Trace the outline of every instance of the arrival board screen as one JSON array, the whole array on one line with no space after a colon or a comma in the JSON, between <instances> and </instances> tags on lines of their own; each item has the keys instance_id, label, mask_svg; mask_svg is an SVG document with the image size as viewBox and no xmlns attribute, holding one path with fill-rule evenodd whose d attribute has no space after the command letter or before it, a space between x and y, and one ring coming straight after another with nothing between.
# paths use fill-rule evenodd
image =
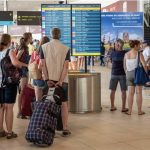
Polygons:
<instances>
[{"instance_id":1,"label":"arrival board screen","mask_svg":"<svg viewBox=\"0 0 150 150\"><path fill-rule=\"evenodd\" d=\"M71 6L69 5L64 5L66 4L61 5L57 4L58 5L52 4L42 4L42 33L45 37L46 36L50 37L50 32L52 28L57 27L61 29L61 39L60 39L62 42L63 43L70 47L71 47Z\"/></svg>"},{"instance_id":2,"label":"arrival board screen","mask_svg":"<svg viewBox=\"0 0 150 150\"><path fill-rule=\"evenodd\" d=\"M84 5L78 5L74 4L73 6L72 4L72 55L77 56L95 56L100 55L101 39L101 6L98 4L92 4L87 5L83 4Z\"/></svg>"}]
</instances>

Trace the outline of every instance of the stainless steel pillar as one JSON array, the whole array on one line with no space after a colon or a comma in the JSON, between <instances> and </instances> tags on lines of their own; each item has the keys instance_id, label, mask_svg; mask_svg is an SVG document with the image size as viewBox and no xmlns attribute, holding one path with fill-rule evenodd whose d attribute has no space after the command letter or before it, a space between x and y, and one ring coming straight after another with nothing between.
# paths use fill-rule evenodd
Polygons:
<instances>
[{"instance_id":1,"label":"stainless steel pillar","mask_svg":"<svg viewBox=\"0 0 150 150\"><path fill-rule=\"evenodd\" d=\"M80 73L76 72L78 73L70 73L69 76L69 92L70 112L77 113L94 112L100 112L102 108L101 107L101 78L100 73Z\"/></svg>"}]
</instances>

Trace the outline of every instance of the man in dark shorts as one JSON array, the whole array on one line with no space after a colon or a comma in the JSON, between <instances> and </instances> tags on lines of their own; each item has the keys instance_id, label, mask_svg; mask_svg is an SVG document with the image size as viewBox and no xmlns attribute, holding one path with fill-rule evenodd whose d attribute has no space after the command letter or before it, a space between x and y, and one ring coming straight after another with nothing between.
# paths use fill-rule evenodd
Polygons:
<instances>
[{"instance_id":1,"label":"man in dark shorts","mask_svg":"<svg viewBox=\"0 0 150 150\"><path fill-rule=\"evenodd\" d=\"M61 113L62 117L63 129L62 135L65 136L67 136L71 134L71 132L67 129L68 115L68 82L67 78L69 62L70 60L70 56L69 47L66 46L60 42L60 40L61 32L59 28L53 28L51 32L52 40L49 42L43 45L42 45L40 53L41 63L45 81L47 81L48 86L50 87L55 85L56 86L60 86L64 89L65 93L65 97L62 101Z\"/></svg>"},{"instance_id":2,"label":"man in dark shorts","mask_svg":"<svg viewBox=\"0 0 150 150\"><path fill-rule=\"evenodd\" d=\"M122 50L124 49L123 48L124 42L120 39L118 39L115 43L114 48L115 46L115 49L111 54L112 67L110 83L109 89L111 90L110 98L111 102L111 106L110 111L114 111L118 109L116 108L114 103L115 99L115 94L118 83L119 81L121 90L122 96L122 112L125 112L129 110L125 107L126 105L126 92L127 88L126 81L126 76L125 74L123 62L124 62L124 57L126 52Z\"/></svg>"}]
</instances>

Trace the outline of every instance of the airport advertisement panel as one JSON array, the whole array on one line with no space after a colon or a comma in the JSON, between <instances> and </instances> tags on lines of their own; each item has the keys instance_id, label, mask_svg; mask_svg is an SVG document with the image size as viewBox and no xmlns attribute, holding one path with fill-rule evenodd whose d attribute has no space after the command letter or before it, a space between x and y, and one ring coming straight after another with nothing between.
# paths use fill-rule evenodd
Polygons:
<instances>
[{"instance_id":1,"label":"airport advertisement panel","mask_svg":"<svg viewBox=\"0 0 150 150\"><path fill-rule=\"evenodd\" d=\"M107 46L108 48L109 43L114 43L116 39L121 38L119 39L123 39L125 43L124 48L125 50L129 50L130 49L129 44L129 40L138 40L143 41L144 36L143 23L143 13L141 12L107 12L103 12L101 16L102 22L102 33L101 37L103 42L104 42L107 50Z\"/></svg>"}]
</instances>

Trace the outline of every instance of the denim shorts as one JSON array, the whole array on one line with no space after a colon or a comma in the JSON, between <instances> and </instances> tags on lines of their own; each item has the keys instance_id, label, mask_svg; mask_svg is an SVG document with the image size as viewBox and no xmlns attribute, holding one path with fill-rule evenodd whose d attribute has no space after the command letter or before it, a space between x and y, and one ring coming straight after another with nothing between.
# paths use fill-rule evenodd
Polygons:
<instances>
[{"instance_id":1,"label":"denim shorts","mask_svg":"<svg viewBox=\"0 0 150 150\"><path fill-rule=\"evenodd\" d=\"M33 85L43 89L45 88L47 84L46 83L44 80L40 80L34 79L33 81Z\"/></svg>"},{"instance_id":2,"label":"denim shorts","mask_svg":"<svg viewBox=\"0 0 150 150\"><path fill-rule=\"evenodd\" d=\"M126 79L126 75L112 75L111 77L109 89L115 91L116 91L116 89L119 81L120 85L121 91L126 91L127 89Z\"/></svg>"},{"instance_id":3,"label":"denim shorts","mask_svg":"<svg viewBox=\"0 0 150 150\"><path fill-rule=\"evenodd\" d=\"M0 88L0 103L10 104L14 104L16 101L17 89L17 85L9 85L4 88Z\"/></svg>"}]
</instances>

